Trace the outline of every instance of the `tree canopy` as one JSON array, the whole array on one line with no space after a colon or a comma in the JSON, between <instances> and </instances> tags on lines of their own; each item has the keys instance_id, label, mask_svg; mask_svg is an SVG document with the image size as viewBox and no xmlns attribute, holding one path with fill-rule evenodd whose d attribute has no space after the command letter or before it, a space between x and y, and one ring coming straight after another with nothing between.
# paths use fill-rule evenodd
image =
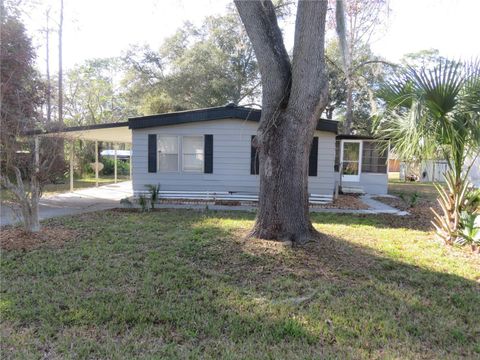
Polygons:
<instances>
[{"instance_id":1,"label":"tree canopy","mask_svg":"<svg viewBox=\"0 0 480 360\"><path fill-rule=\"evenodd\" d=\"M200 27L187 23L165 42L157 52L146 46L142 47L136 46L131 48L126 52L124 60L128 70L124 82L129 91L131 101L137 99L136 105L139 113L157 113L174 110L220 106L230 102L239 103L253 103L260 93L260 83L257 65L253 49L237 14L232 10L225 15L208 17Z\"/></svg>"}]
</instances>

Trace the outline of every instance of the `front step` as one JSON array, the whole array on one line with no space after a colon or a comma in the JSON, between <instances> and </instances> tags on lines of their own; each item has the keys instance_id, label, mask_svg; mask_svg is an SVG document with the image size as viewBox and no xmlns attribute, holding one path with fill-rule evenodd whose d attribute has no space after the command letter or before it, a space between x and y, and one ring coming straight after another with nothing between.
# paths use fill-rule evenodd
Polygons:
<instances>
[{"instance_id":1,"label":"front step","mask_svg":"<svg viewBox=\"0 0 480 360\"><path fill-rule=\"evenodd\" d=\"M341 189L341 193L346 194L354 194L363 195L366 193L363 187L355 186L342 186Z\"/></svg>"}]
</instances>

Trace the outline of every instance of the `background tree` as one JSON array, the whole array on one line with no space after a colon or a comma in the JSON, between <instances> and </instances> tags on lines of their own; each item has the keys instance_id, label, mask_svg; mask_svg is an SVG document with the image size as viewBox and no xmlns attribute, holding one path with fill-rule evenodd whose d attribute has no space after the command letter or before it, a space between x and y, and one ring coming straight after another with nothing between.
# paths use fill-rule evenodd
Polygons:
<instances>
[{"instance_id":1,"label":"background tree","mask_svg":"<svg viewBox=\"0 0 480 360\"><path fill-rule=\"evenodd\" d=\"M300 244L310 240L316 233L309 219L308 166L308 159L314 131L328 100L328 81L325 65L324 49L327 2L321 1L299 1L297 7L293 53L291 60L286 50L278 23L274 5L271 1L248 1L236 0L235 4L254 48L260 71L262 84L262 112L259 126L254 144L259 154L260 164L260 189L258 210L255 225L250 235L266 239L288 240Z\"/></svg>"},{"instance_id":2,"label":"background tree","mask_svg":"<svg viewBox=\"0 0 480 360\"><path fill-rule=\"evenodd\" d=\"M44 30L45 36L45 51L46 59L45 57L46 73L46 111L47 115L46 119L47 123L51 123L52 119L52 113L51 98L52 94L51 89L50 62L50 8L48 8L45 13L46 17L46 25Z\"/></svg>"},{"instance_id":3,"label":"background tree","mask_svg":"<svg viewBox=\"0 0 480 360\"><path fill-rule=\"evenodd\" d=\"M60 0L59 24L58 33L58 54L59 58L58 63L58 121L61 127L63 125L63 27L64 9L63 4L64 4L63 0Z\"/></svg>"},{"instance_id":4,"label":"background tree","mask_svg":"<svg viewBox=\"0 0 480 360\"><path fill-rule=\"evenodd\" d=\"M135 46L126 52L125 61L128 70L125 79L124 84L130 93L129 99L135 103L139 113L145 114L203 107L222 106L229 102L240 103L256 103L260 93L260 82L257 64L253 49L237 13L232 10L225 15L208 17L202 26L197 27L187 23L172 36L165 41L158 52L146 47Z\"/></svg>"},{"instance_id":5,"label":"background tree","mask_svg":"<svg viewBox=\"0 0 480 360\"><path fill-rule=\"evenodd\" d=\"M368 44L366 44L357 50L357 55L351 62L352 69L351 74L351 81L356 85L352 87L350 95L354 106L350 109L354 120L351 124L350 132L362 135L372 135L372 128L374 116L378 111L378 100L374 94L375 90L379 88L385 77L391 72L393 67L372 52ZM338 41L332 40L327 43L326 49L326 53L329 81L329 100L325 112L327 118L345 118L348 111L347 106L347 87L346 76L342 66L342 55L339 46ZM345 125L345 121L340 124ZM341 131L346 132L343 128Z\"/></svg>"},{"instance_id":6,"label":"background tree","mask_svg":"<svg viewBox=\"0 0 480 360\"><path fill-rule=\"evenodd\" d=\"M66 74L65 89L64 93L65 99L65 123L70 126L89 125L124 121L130 114L122 87L118 78L121 73L120 60L115 58L105 58L103 59L91 59L69 70Z\"/></svg>"},{"instance_id":7,"label":"background tree","mask_svg":"<svg viewBox=\"0 0 480 360\"><path fill-rule=\"evenodd\" d=\"M342 55L342 66L345 76L345 112L342 132L348 134L352 132L355 119L354 110L356 104L354 91L360 87L364 80L361 79L362 69L364 63L374 64L375 57L369 58L365 58L365 48L369 48L369 44L376 30L385 23L386 16L388 12L388 4L387 0L341 0L337 9L344 8L344 12L340 11L330 11L328 18L328 25L331 29L336 28L339 34L340 44L339 48ZM346 16L343 22L346 26L341 26L338 16L342 16L343 13ZM329 0L329 7L334 8L336 0Z\"/></svg>"},{"instance_id":8,"label":"background tree","mask_svg":"<svg viewBox=\"0 0 480 360\"><path fill-rule=\"evenodd\" d=\"M24 26L17 16L11 15L1 3L0 16L1 20L2 38L0 45L0 98L1 102L0 163L0 185L9 191L13 198L19 206L22 219L27 231L36 231L40 229L38 214L38 204L41 196L42 186L48 178L52 165L56 163L55 152L50 148L43 147L40 152L40 142L23 138L25 131L34 128L41 120L41 107L44 103L44 87L39 75L34 68L35 54L30 38L26 35L26 31Z\"/></svg>"}]
</instances>

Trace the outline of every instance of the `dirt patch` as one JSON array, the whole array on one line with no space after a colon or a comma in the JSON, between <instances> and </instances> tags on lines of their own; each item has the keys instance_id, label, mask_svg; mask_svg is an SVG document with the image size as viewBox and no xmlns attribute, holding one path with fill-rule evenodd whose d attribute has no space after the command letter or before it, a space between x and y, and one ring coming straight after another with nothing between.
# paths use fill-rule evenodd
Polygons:
<instances>
[{"instance_id":1,"label":"dirt patch","mask_svg":"<svg viewBox=\"0 0 480 360\"><path fill-rule=\"evenodd\" d=\"M203 206L214 205L229 206L233 207L238 206L250 206L254 207L258 206L258 202L233 200L219 200L213 201L207 200L185 199L161 199L157 204L168 205L205 205ZM369 209L368 205L362 202L359 195L340 195L331 203L321 205L315 204L310 206L316 208L341 209L348 209L352 210ZM126 212L138 211L138 207L130 207L128 208L118 208L117 211L122 210Z\"/></svg>"},{"instance_id":2,"label":"dirt patch","mask_svg":"<svg viewBox=\"0 0 480 360\"><path fill-rule=\"evenodd\" d=\"M366 204L362 202L359 196L353 195L339 195L337 199L336 199L331 203L323 205L316 205L314 206L320 208L339 209L345 209L356 210L367 209L369 208Z\"/></svg>"},{"instance_id":3,"label":"dirt patch","mask_svg":"<svg viewBox=\"0 0 480 360\"><path fill-rule=\"evenodd\" d=\"M428 199L419 199L417 203L412 207L405 201L399 198L383 197L375 197L373 199L403 211L407 211L411 215L405 216L388 216L390 215L381 216L385 221L385 225L395 228L402 227L406 227L417 230L428 231L435 230L431 222L434 216L431 210L432 207L437 213L440 209L436 201Z\"/></svg>"},{"instance_id":4,"label":"dirt patch","mask_svg":"<svg viewBox=\"0 0 480 360\"><path fill-rule=\"evenodd\" d=\"M74 240L79 237L79 232L61 227L57 226L43 227L39 233L31 233L27 232L21 228L15 227L5 227L0 230L0 249L5 251L20 250L26 251L43 247L56 248L62 247L66 242Z\"/></svg>"}]
</instances>

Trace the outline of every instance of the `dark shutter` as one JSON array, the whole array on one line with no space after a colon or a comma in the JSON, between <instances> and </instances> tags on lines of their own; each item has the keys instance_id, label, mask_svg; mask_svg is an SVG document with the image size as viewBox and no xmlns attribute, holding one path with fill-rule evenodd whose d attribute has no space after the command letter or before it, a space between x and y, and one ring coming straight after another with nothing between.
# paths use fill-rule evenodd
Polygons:
<instances>
[{"instance_id":1,"label":"dark shutter","mask_svg":"<svg viewBox=\"0 0 480 360\"><path fill-rule=\"evenodd\" d=\"M335 145L335 157L334 170L335 172L339 172L340 162L340 155L341 151L340 147L341 143L340 140L336 140Z\"/></svg>"},{"instance_id":2,"label":"dark shutter","mask_svg":"<svg viewBox=\"0 0 480 360\"><path fill-rule=\"evenodd\" d=\"M253 141L255 137L255 135L252 135L251 138L251 154L250 169L250 173L253 175L258 175L259 173L259 156L258 156L256 147L253 146Z\"/></svg>"},{"instance_id":3,"label":"dark shutter","mask_svg":"<svg viewBox=\"0 0 480 360\"><path fill-rule=\"evenodd\" d=\"M204 173L213 173L213 135L205 135L204 138Z\"/></svg>"},{"instance_id":4,"label":"dark shutter","mask_svg":"<svg viewBox=\"0 0 480 360\"><path fill-rule=\"evenodd\" d=\"M157 135L155 134L149 134L148 137L148 171L149 173L153 173L157 172Z\"/></svg>"},{"instance_id":5,"label":"dark shutter","mask_svg":"<svg viewBox=\"0 0 480 360\"><path fill-rule=\"evenodd\" d=\"M318 137L314 137L312 143L310 151L309 160L309 176L317 176L318 160Z\"/></svg>"}]
</instances>

